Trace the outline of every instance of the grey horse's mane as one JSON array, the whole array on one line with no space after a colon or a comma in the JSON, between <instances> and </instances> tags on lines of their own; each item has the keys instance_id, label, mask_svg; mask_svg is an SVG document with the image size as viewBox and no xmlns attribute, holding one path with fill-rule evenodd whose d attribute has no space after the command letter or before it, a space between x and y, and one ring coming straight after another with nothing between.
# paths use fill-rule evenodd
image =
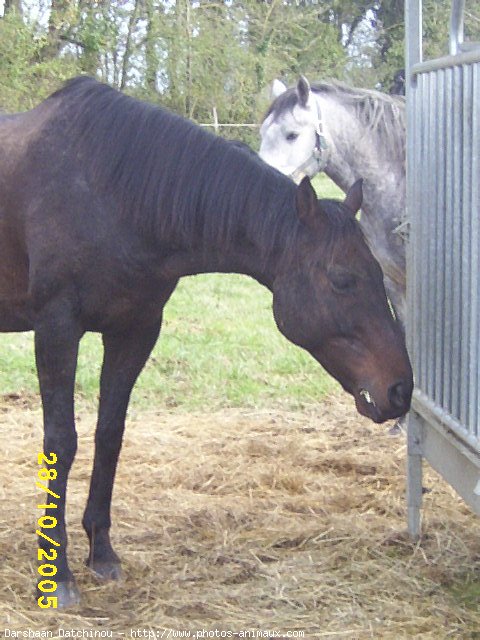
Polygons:
<instances>
[{"instance_id":1,"label":"grey horse's mane","mask_svg":"<svg viewBox=\"0 0 480 640\"><path fill-rule=\"evenodd\" d=\"M311 88L314 93L327 95L339 100L346 106L353 108L356 117L367 130L379 137L382 141L386 151L390 156L393 151L400 162L405 162L405 146L406 142L405 131L406 124L405 111L405 98L402 96L385 94L379 91L360 88L353 88L341 82L335 81L328 83L313 83Z\"/></svg>"}]
</instances>

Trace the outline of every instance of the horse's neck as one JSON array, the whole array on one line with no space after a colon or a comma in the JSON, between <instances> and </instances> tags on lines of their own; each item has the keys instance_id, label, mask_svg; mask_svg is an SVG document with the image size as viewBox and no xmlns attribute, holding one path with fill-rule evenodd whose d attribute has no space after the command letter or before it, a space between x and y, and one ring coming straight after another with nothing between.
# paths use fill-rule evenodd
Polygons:
<instances>
[{"instance_id":1,"label":"horse's neck","mask_svg":"<svg viewBox=\"0 0 480 640\"><path fill-rule=\"evenodd\" d=\"M271 290L285 251L285 241L280 240L268 249L262 245L261 235L250 232L249 225L242 224L235 235L235 239L223 244L219 238L201 246L185 247L179 238L175 236L174 243L178 247L174 252L169 249L169 238L160 250L160 255L165 254L161 259L161 270L162 276L171 279L207 273L236 273L250 276ZM258 211L245 214L244 221L248 215L260 217L265 211Z\"/></svg>"},{"instance_id":2,"label":"horse's neck","mask_svg":"<svg viewBox=\"0 0 480 640\"><path fill-rule=\"evenodd\" d=\"M387 219L402 218L405 205L405 171L404 164L398 162L394 155L386 153L374 131L366 131L356 116L352 107L344 106L331 95L314 93L321 117L329 151L329 155L325 172L345 193L358 178L364 178L364 198L362 210L367 217L373 216Z\"/></svg>"},{"instance_id":3,"label":"horse's neck","mask_svg":"<svg viewBox=\"0 0 480 640\"><path fill-rule=\"evenodd\" d=\"M238 247L236 251L230 252L226 255L214 248L210 251L200 250L178 250L169 254L161 260L160 274L163 279L173 280L188 276L211 273L235 273L250 276L271 290L276 274L276 267L274 263L266 265L258 259L258 252L250 247Z\"/></svg>"},{"instance_id":4,"label":"horse's neck","mask_svg":"<svg viewBox=\"0 0 480 640\"><path fill-rule=\"evenodd\" d=\"M293 182L258 159L256 155L247 155L229 147L222 159L225 167L220 167L213 181L203 184L202 197L198 198L194 211L189 211L189 199L185 200L185 205L181 212L186 220L188 215L194 215L195 225L191 225L188 237L183 234L182 225L173 225L181 235L175 241L188 250L193 249L194 267L200 272L235 272L251 276L270 288L279 269L295 252L296 243L302 228L297 213L296 200L297 188Z\"/></svg>"}]
</instances>

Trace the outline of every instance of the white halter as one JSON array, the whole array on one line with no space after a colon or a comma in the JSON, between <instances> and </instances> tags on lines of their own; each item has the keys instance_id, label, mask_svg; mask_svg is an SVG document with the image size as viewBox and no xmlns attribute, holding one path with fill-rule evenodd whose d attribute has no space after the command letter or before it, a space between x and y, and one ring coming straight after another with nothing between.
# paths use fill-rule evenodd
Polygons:
<instances>
[{"instance_id":1,"label":"white halter","mask_svg":"<svg viewBox=\"0 0 480 640\"><path fill-rule=\"evenodd\" d=\"M288 176L297 182L306 175L312 177L316 174L324 170L328 162L329 156L329 149L323 131L323 122L320 107L317 101L315 100L317 111L317 119L315 125L315 146L310 156Z\"/></svg>"}]
</instances>

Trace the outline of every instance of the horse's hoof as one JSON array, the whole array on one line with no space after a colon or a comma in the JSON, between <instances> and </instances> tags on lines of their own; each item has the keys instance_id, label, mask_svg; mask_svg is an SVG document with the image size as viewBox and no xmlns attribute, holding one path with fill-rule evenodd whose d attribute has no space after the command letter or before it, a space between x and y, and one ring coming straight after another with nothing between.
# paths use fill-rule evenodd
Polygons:
<instances>
[{"instance_id":1,"label":"horse's hoof","mask_svg":"<svg viewBox=\"0 0 480 640\"><path fill-rule=\"evenodd\" d=\"M121 564L117 562L94 562L86 564L89 568L98 579L105 581L119 581L122 577L122 571Z\"/></svg>"},{"instance_id":2,"label":"horse's hoof","mask_svg":"<svg viewBox=\"0 0 480 640\"><path fill-rule=\"evenodd\" d=\"M43 593L37 590L37 599L42 597L42 603L48 606L49 600L49 598L56 598L56 607L52 608L62 609L75 606L80 604L80 593L74 580L66 581L58 582L56 590L48 593Z\"/></svg>"}]
</instances>

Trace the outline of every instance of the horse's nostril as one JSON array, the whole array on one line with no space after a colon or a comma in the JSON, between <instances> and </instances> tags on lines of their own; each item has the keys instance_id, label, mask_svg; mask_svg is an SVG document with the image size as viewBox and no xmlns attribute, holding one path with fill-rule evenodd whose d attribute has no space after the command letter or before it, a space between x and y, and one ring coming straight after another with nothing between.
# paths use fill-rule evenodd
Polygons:
<instances>
[{"instance_id":1,"label":"horse's nostril","mask_svg":"<svg viewBox=\"0 0 480 640\"><path fill-rule=\"evenodd\" d=\"M397 409L403 409L408 410L411 396L412 389L410 384L404 381L402 381L391 386L388 392L388 398L392 406Z\"/></svg>"}]
</instances>

